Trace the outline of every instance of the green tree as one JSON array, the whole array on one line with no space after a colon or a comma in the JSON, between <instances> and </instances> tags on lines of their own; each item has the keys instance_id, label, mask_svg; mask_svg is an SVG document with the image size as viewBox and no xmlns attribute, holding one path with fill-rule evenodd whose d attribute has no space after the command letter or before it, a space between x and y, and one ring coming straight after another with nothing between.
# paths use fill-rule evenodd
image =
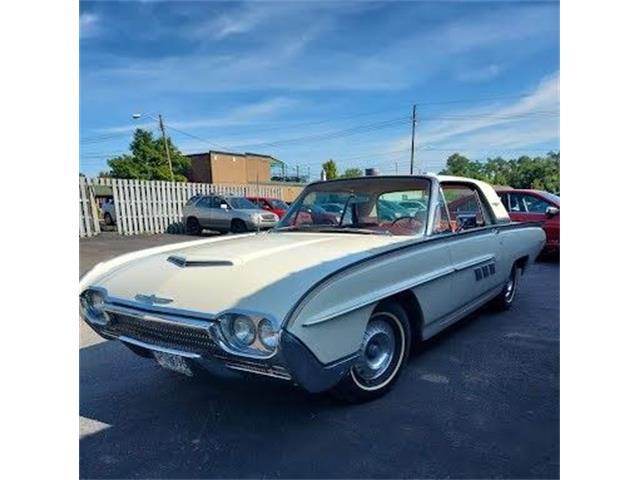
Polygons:
<instances>
[{"instance_id":1,"label":"green tree","mask_svg":"<svg viewBox=\"0 0 640 480\"><path fill-rule=\"evenodd\" d=\"M439 174L462 176L479 179L495 185L510 186L516 188L528 188L544 190L552 192L560 192L560 152L549 152L546 156L532 158L528 156L522 156L516 159L506 160L500 157L489 158L484 162L472 161L461 155L457 154L451 155L447 160L446 168L442 170Z\"/></svg>"},{"instance_id":2,"label":"green tree","mask_svg":"<svg viewBox=\"0 0 640 480\"><path fill-rule=\"evenodd\" d=\"M349 168L344 171L344 173L339 177L346 178L355 177L359 177L363 176L363 171L359 168Z\"/></svg>"},{"instance_id":3,"label":"green tree","mask_svg":"<svg viewBox=\"0 0 640 480\"><path fill-rule=\"evenodd\" d=\"M131 154L121 155L106 161L111 170L110 175L117 178L141 179L146 180L171 180L171 174L166 155L162 138L154 138L152 132L141 129L136 129L130 147ZM169 153L171 159L174 179L178 181L185 181L190 162L173 144L170 138L167 138Z\"/></svg>"},{"instance_id":4,"label":"green tree","mask_svg":"<svg viewBox=\"0 0 640 480\"><path fill-rule=\"evenodd\" d=\"M325 172L326 176L326 179L329 180L334 179L338 177L338 172L336 164L332 159L331 159L324 163L323 163L322 167Z\"/></svg>"},{"instance_id":5,"label":"green tree","mask_svg":"<svg viewBox=\"0 0 640 480\"><path fill-rule=\"evenodd\" d=\"M453 153L447 160L445 169L439 173L443 175L451 175L467 177L485 180L485 176L481 162L476 161L472 161L465 157L457 153Z\"/></svg>"}]
</instances>

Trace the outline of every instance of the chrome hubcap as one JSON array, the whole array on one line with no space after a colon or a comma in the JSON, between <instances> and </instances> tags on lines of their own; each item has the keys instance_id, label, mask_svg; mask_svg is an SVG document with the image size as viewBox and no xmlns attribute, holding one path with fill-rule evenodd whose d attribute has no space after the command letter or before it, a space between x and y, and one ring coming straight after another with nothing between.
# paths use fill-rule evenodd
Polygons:
<instances>
[{"instance_id":1,"label":"chrome hubcap","mask_svg":"<svg viewBox=\"0 0 640 480\"><path fill-rule=\"evenodd\" d=\"M364 340L360 350L360 354L354 368L359 377L365 380L373 380L383 375L390 365L394 355L396 347L396 343L394 333L392 328L387 322L380 320L373 320L367 327L364 337Z\"/></svg>"},{"instance_id":2,"label":"chrome hubcap","mask_svg":"<svg viewBox=\"0 0 640 480\"><path fill-rule=\"evenodd\" d=\"M505 297L507 301L511 301L513 297L515 292L516 278L517 272L514 270L508 281L506 288Z\"/></svg>"}]
</instances>

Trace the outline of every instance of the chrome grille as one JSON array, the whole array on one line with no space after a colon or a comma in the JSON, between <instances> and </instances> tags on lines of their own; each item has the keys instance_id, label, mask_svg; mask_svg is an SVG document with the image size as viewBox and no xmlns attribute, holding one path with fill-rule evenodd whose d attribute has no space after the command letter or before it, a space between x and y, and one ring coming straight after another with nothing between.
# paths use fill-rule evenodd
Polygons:
<instances>
[{"instance_id":1,"label":"chrome grille","mask_svg":"<svg viewBox=\"0 0 640 480\"><path fill-rule=\"evenodd\" d=\"M111 321L108 328L109 333L119 336L126 336L147 343L163 347L187 351L204 355L215 353L218 348L215 342L205 329L179 325L139 318L119 313L111 313Z\"/></svg>"}]
</instances>

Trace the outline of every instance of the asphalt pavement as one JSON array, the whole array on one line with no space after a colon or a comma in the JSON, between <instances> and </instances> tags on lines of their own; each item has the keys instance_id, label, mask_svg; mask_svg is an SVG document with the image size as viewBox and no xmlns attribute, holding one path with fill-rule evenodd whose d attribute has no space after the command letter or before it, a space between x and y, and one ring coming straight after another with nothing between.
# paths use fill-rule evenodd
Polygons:
<instances>
[{"instance_id":1,"label":"asphalt pavement","mask_svg":"<svg viewBox=\"0 0 640 480\"><path fill-rule=\"evenodd\" d=\"M552 261L536 262L524 275L513 309L499 314L487 309L474 313L420 346L412 355L400 381L389 395L367 405L345 405L324 394L311 395L287 383L259 378L192 379L163 370L153 362L138 357L116 342L105 342L80 322L80 473L82 478L399 478L559 478L559 263ZM175 235L125 237L105 234L80 241L80 274L99 261L130 251L191 238Z\"/></svg>"}]
</instances>

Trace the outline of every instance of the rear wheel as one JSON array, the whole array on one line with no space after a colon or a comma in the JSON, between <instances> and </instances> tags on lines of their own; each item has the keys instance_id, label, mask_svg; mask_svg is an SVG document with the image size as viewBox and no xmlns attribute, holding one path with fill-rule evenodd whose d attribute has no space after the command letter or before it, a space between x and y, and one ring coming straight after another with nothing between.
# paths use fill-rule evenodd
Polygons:
<instances>
[{"instance_id":1,"label":"rear wheel","mask_svg":"<svg viewBox=\"0 0 640 480\"><path fill-rule=\"evenodd\" d=\"M194 217L189 217L187 220L186 224L186 228L187 234L192 235L197 235L201 234L202 230L202 228L198 220Z\"/></svg>"},{"instance_id":2,"label":"rear wheel","mask_svg":"<svg viewBox=\"0 0 640 480\"><path fill-rule=\"evenodd\" d=\"M493 306L499 310L507 310L511 308L515 300L515 297L518 289L522 268L515 264L512 268L510 275L504 287L499 296L494 299Z\"/></svg>"},{"instance_id":3,"label":"rear wheel","mask_svg":"<svg viewBox=\"0 0 640 480\"><path fill-rule=\"evenodd\" d=\"M233 219L231 223L231 232L234 233L243 233L247 232L248 229L245 222L239 219Z\"/></svg>"},{"instance_id":4,"label":"rear wheel","mask_svg":"<svg viewBox=\"0 0 640 480\"><path fill-rule=\"evenodd\" d=\"M334 389L333 393L342 400L355 403L365 402L379 397L387 393L393 386L399 377L407 359L411 342L411 335L408 318L401 306L394 302L381 304L371 316L366 328L359 355L351 369Z\"/></svg>"}]
</instances>

